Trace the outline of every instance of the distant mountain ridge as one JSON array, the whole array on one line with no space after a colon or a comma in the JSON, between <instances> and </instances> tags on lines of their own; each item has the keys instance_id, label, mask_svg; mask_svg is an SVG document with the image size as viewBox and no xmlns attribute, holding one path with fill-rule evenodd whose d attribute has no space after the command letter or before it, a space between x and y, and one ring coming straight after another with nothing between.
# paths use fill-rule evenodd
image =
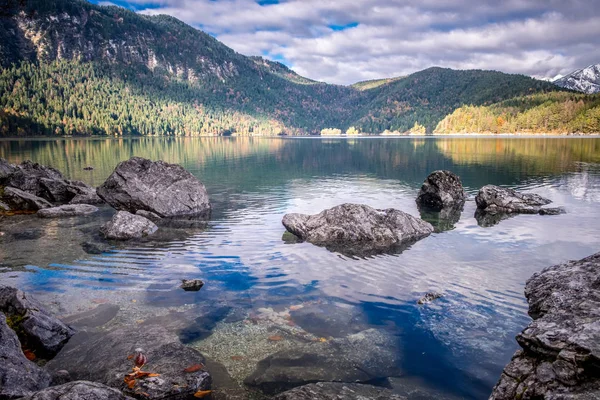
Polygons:
<instances>
[{"instance_id":1,"label":"distant mountain ridge","mask_svg":"<svg viewBox=\"0 0 600 400\"><path fill-rule=\"evenodd\" d=\"M585 68L577 70L561 78L554 81L557 86L568 89L578 91L589 94L600 93L600 62L599 64L591 65Z\"/></svg>"},{"instance_id":2,"label":"distant mountain ridge","mask_svg":"<svg viewBox=\"0 0 600 400\"><path fill-rule=\"evenodd\" d=\"M239 54L212 37L170 16L145 16L116 6L98 6L83 0L5 0L0 13L0 114L0 136L75 134L88 135L240 135L317 134L325 128L338 128L344 131L352 127L363 133L408 132L415 128L433 131L442 119L463 105L486 106L515 97L561 90L556 85L525 76L478 70L462 71L440 68L431 68L403 77L361 83L351 86L332 85L302 77L281 63Z\"/></svg>"}]
</instances>

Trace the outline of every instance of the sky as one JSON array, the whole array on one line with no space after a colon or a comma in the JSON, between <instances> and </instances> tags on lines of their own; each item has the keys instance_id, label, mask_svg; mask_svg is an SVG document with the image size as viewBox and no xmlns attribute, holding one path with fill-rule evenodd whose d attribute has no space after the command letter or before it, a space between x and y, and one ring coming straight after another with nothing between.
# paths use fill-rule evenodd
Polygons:
<instances>
[{"instance_id":1,"label":"sky","mask_svg":"<svg viewBox=\"0 0 600 400\"><path fill-rule=\"evenodd\" d=\"M528 75L543 79L551 79L600 62L600 0L114 0L109 1L91 0L96 3L119 5L143 14L169 14L212 35L243 55L258 55L284 63L302 76L329 83L348 84L364 80L402 76L433 66L461 69L487 69Z\"/></svg>"}]
</instances>

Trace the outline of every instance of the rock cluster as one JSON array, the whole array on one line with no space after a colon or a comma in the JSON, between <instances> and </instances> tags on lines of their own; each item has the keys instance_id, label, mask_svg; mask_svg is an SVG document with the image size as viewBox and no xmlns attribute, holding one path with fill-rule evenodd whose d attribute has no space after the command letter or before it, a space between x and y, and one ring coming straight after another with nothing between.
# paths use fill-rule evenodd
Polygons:
<instances>
[{"instance_id":1,"label":"rock cluster","mask_svg":"<svg viewBox=\"0 0 600 400\"><path fill-rule=\"evenodd\" d=\"M526 193L521 193L515 190L492 185L487 185L480 189L475 199L479 211L488 214L509 214L513 213L528 214L536 214L540 213L553 214L557 214L562 212L560 208L554 209L545 209L541 207L552 203L552 201L536 194Z\"/></svg>"},{"instance_id":2,"label":"rock cluster","mask_svg":"<svg viewBox=\"0 0 600 400\"><path fill-rule=\"evenodd\" d=\"M366 205L356 204L343 204L313 215L298 214L294 213L285 215L282 222L287 230L302 240L337 251L350 254L365 254L389 251L398 251L433 233L433 227L427 222L395 209L378 210Z\"/></svg>"},{"instance_id":3,"label":"rock cluster","mask_svg":"<svg viewBox=\"0 0 600 400\"><path fill-rule=\"evenodd\" d=\"M80 181L68 180L56 169L28 161L15 165L8 163L5 159L0 159L0 200L12 210L36 211L56 205L69 204L98 204L102 202L95 193L95 189Z\"/></svg>"},{"instance_id":4,"label":"rock cluster","mask_svg":"<svg viewBox=\"0 0 600 400\"><path fill-rule=\"evenodd\" d=\"M446 208L462 207L466 199L466 194L463 188L460 178L452 172L444 170L439 170L432 173L427 177L418 194L416 201L418 206L428 209L439 211Z\"/></svg>"},{"instance_id":5,"label":"rock cluster","mask_svg":"<svg viewBox=\"0 0 600 400\"><path fill-rule=\"evenodd\" d=\"M523 349L516 352L511 361L506 367L489 400L574 399L600 399L600 253L580 260L568 262L547 268L531 277L526 283L525 294L529 303L529 313L533 320L530 325L517 336L517 341Z\"/></svg>"}]
</instances>

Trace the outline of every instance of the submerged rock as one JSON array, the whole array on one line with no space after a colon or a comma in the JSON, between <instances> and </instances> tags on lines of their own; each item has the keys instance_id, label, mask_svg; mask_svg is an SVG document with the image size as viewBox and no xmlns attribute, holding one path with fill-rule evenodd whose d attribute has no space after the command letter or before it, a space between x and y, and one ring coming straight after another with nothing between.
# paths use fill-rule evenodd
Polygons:
<instances>
[{"instance_id":1,"label":"submerged rock","mask_svg":"<svg viewBox=\"0 0 600 400\"><path fill-rule=\"evenodd\" d=\"M24 292L12 287L0 285L0 309L11 321L19 336L22 343L42 357L52 357L58 352L74 333L72 329L56 318L51 315L36 301L28 296Z\"/></svg>"},{"instance_id":2,"label":"submerged rock","mask_svg":"<svg viewBox=\"0 0 600 400\"><path fill-rule=\"evenodd\" d=\"M3 195L2 200L11 210L34 211L52 207L52 204L46 200L42 198L24 191L11 187L5 187L3 190Z\"/></svg>"},{"instance_id":3,"label":"submerged rock","mask_svg":"<svg viewBox=\"0 0 600 400\"><path fill-rule=\"evenodd\" d=\"M460 178L452 172L445 170L439 170L432 173L427 177L420 190L416 200L418 206L432 210L440 211L444 208L462 206L466 199L466 194L463 188Z\"/></svg>"},{"instance_id":4,"label":"submerged rock","mask_svg":"<svg viewBox=\"0 0 600 400\"><path fill-rule=\"evenodd\" d=\"M186 291L198 291L204 286L204 282L202 280L196 279L192 279L194 280L182 280L182 284L179 286Z\"/></svg>"},{"instance_id":5,"label":"submerged rock","mask_svg":"<svg viewBox=\"0 0 600 400\"><path fill-rule=\"evenodd\" d=\"M568 262L547 268L531 277L526 283L525 294L529 303L529 313L533 320L528 327L517 336L517 341L523 350L517 351L510 362L505 368L489 400L578 399L600 399L600 299L600 253L580 260Z\"/></svg>"},{"instance_id":6,"label":"submerged rock","mask_svg":"<svg viewBox=\"0 0 600 400\"><path fill-rule=\"evenodd\" d=\"M316 382L332 382L363 383L398 375L400 372L398 367L400 351L394 337L374 329L367 330L344 338L321 343L312 343L306 346L282 351L270 356L259 362L255 371L244 381L246 385L257 388L267 394L276 394L292 388Z\"/></svg>"},{"instance_id":7,"label":"submerged rock","mask_svg":"<svg viewBox=\"0 0 600 400\"><path fill-rule=\"evenodd\" d=\"M366 205L352 204L342 204L315 215L295 214L285 214L282 222L287 230L301 239L320 246L324 246L331 250L352 254L372 253L401 250L432 233L434 229L431 224L396 209L377 210Z\"/></svg>"},{"instance_id":8,"label":"submerged rock","mask_svg":"<svg viewBox=\"0 0 600 400\"><path fill-rule=\"evenodd\" d=\"M106 182L98 188L97 192L100 197L114 208L134 213L140 210L150 211L161 217L172 217L188 215L206 216L210 211L210 205L208 195L204 186L199 180L181 166L160 161L155 162L138 157L134 157L126 161L119 163Z\"/></svg>"},{"instance_id":9,"label":"submerged rock","mask_svg":"<svg viewBox=\"0 0 600 400\"><path fill-rule=\"evenodd\" d=\"M74 336L59 354L47 364L47 369L52 373L66 369L73 380L87 380L101 383L122 391L126 395L140 397L139 393L146 393L145 399L161 399L180 400L192 398L197 391L211 389L211 377L204 367L205 359L199 352L182 344L171 330L159 323L144 323L139 325L121 328L108 332L80 332ZM137 379L132 388L128 387L124 380L125 376L133 371L135 355L142 352L146 359L147 364L142 370L161 375Z\"/></svg>"},{"instance_id":10,"label":"submerged rock","mask_svg":"<svg viewBox=\"0 0 600 400\"><path fill-rule=\"evenodd\" d=\"M100 209L92 205L82 204L74 204L72 205L65 205L43 209L38 211L37 215L41 218L53 218L66 217L88 215L96 212Z\"/></svg>"},{"instance_id":11,"label":"submerged rock","mask_svg":"<svg viewBox=\"0 0 600 400\"><path fill-rule=\"evenodd\" d=\"M101 231L105 238L116 240L126 240L148 236L154 233L158 228L153 222L141 216L132 214L126 211L118 211L109 222L102 226Z\"/></svg>"},{"instance_id":12,"label":"submerged rock","mask_svg":"<svg viewBox=\"0 0 600 400\"><path fill-rule=\"evenodd\" d=\"M563 207L556 207L554 208L544 208L540 209L538 213L541 215L555 215L566 214L566 209Z\"/></svg>"},{"instance_id":13,"label":"submerged rock","mask_svg":"<svg viewBox=\"0 0 600 400\"><path fill-rule=\"evenodd\" d=\"M120 307L114 304L99 304L96 308L76 314L65 317L64 322L79 329L86 328L95 328L104 325L112 320L118 314Z\"/></svg>"},{"instance_id":14,"label":"submerged rock","mask_svg":"<svg viewBox=\"0 0 600 400\"><path fill-rule=\"evenodd\" d=\"M289 314L292 321L307 331L319 337L342 337L365 330L367 326L367 321L363 311L357 307L329 302L319 302L315 303L304 304L300 306L292 307Z\"/></svg>"},{"instance_id":15,"label":"submerged rock","mask_svg":"<svg viewBox=\"0 0 600 400\"><path fill-rule=\"evenodd\" d=\"M50 387L25 398L24 400L76 400L80 399L85 400L133 400L133 398L123 395L120 391L98 383L86 381L76 381L56 386Z\"/></svg>"},{"instance_id":16,"label":"submerged rock","mask_svg":"<svg viewBox=\"0 0 600 400\"><path fill-rule=\"evenodd\" d=\"M319 382L310 384L295 388L280 394L273 399L276 400L312 400L316 399L325 400L405 400L406 398L392 393L389 389L370 385L354 383Z\"/></svg>"},{"instance_id":17,"label":"submerged rock","mask_svg":"<svg viewBox=\"0 0 600 400\"><path fill-rule=\"evenodd\" d=\"M492 185L488 185L481 188L475 199L478 210L491 214L504 213L516 213L535 214L539 212L542 206L550 204L551 200L547 199L536 194L526 194L518 192L512 189L504 188Z\"/></svg>"},{"instance_id":18,"label":"submerged rock","mask_svg":"<svg viewBox=\"0 0 600 400\"><path fill-rule=\"evenodd\" d=\"M21 345L16 334L8 325L6 321L6 317L0 312L0 398L9 399L18 398L29 395L33 392L46 388L50 384L51 380L50 375L31 361L26 358L21 349Z\"/></svg>"}]
</instances>

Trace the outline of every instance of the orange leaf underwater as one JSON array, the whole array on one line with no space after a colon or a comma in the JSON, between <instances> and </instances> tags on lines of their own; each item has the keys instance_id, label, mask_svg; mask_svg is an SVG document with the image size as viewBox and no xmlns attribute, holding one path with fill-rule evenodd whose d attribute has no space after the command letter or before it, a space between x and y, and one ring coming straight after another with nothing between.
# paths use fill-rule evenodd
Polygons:
<instances>
[{"instance_id":1,"label":"orange leaf underwater","mask_svg":"<svg viewBox=\"0 0 600 400\"><path fill-rule=\"evenodd\" d=\"M210 390L206 390L202 391L199 391L194 394L194 397L199 398L204 398L204 397L209 395L213 392Z\"/></svg>"},{"instance_id":2,"label":"orange leaf underwater","mask_svg":"<svg viewBox=\"0 0 600 400\"><path fill-rule=\"evenodd\" d=\"M189 373L197 372L197 371L201 370L204 366L203 364L194 364L184 369L184 372Z\"/></svg>"},{"instance_id":3,"label":"orange leaf underwater","mask_svg":"<svg viewBox=\"0 0 600 400\"><path fill-rule=\"evenodd\" d=\"M276 335L268 337L268 340L271 341L280 341L284 338L283 337L278 335Z\"/></svg>"}]
</instances>

